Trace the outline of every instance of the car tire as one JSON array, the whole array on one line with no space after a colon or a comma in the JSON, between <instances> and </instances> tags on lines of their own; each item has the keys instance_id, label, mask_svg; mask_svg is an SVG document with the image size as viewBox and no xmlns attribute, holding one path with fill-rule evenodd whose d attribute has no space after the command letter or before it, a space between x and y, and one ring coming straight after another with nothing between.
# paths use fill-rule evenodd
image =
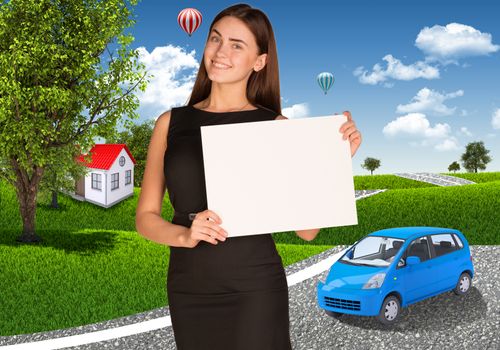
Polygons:
<instances>
[{"instance_id":1,"label":"car tire","mask_svg":"<svg viewBox=\"0 0 500 350\"><path fill-rule=\"evenodd\" d=\"M325 309L326 314L331 317L336 318L338 318L342 316L344 314L342 313L337 312L326 310Z\"/></svg>"},{"instance_id":2,"label":"car tire","mask_svg":"<svg viewBox=\"0 0 500 350\"><path fill-rule=\"evenodd\" d=\"M399 298L393 295L389 295L391 296L386 297L383 302L379 313L377 316L378 321L384 324L388 325L392 325L398 321L401 313L401 304Z\"/></svg>"},{"instance_id":3,"label":"car tire","mask_svg":"<svg viewBox=\"0 0 500 350\"><path fill-rule=\"evenodd\" d=\"M458 281L454 289L454 293L461 296L466 294L469 292L471 285L471 279L469 273L465 272L463 272L460 276Z\"/></svg>"}]
</instances>

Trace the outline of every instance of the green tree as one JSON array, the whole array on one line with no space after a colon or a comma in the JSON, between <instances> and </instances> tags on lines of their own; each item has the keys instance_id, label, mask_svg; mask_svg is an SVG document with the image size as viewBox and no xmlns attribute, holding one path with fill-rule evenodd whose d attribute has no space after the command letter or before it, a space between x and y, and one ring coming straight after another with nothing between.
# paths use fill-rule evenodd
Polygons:
<instances>
[{"instance_id":1,"label":"green tree","mask_svg":"<svg viewBox=\"0 0 500 350\"><path fill-rule=\"evenodd\" d=\"M88 173L88 168L75 161L61 163L57 161L55 163L46 165L39 187L39 201L50 201L50 207L57 209L59 208L58 199L58 192L75 192L76 182ZM76 158L80 153L76 147L70 146L68 147L61 147L57 148L57 151L62 152L69 152L68 154L62 153L56 159L67 159Z\"/></svg>"},{"instance_id":2,"label":"green tree","mask_svg":"<svg viewBox=\"0 0 500 350\"><path fill-rule=\"evenodd\" d=\"M469 143L466 147L465 153L461 157L462 163L464 168L471 172L477 173L478 168L482 170L486 169L486 164L492 160L488 154L490 151L485 148L483 141Z\"/></svg>"},{"instance_id":3,"label":"green tree","mask_svg":"<svg viewBox=\"0 0 500 350\"><path fill-rule=\"evenodd\" d=\"M455 161L449 165L448 170L449 171L454 171L456 174L456 171L460 170L460 166L458 162L456 161Z\"/></svg>"},{"instance_id":4,"label":"green tree","mask_svg":"<svg viewBox=\"0 0 500 350\"><path fill-rule=\"evenodd\" d=\"M365 169L371 171L371 175L373 175L373 171L381 166L381 161L377 159L373 158L367 157L364 162L361 166Z\"/></svg>"},{"instance_id":5,"label":"green tree","mask_svg":"<svg viewBox=\"0 0 500 350\"><path fill-rule=\"evenodd\" d=\"M133 92L138 88L144 91L148 81L143 64L138 62L138 51L127 49L134 39L130 34L123 34L124 30L134 24L131 10L138 0L85 0L12 0L1 4L0 11L0 158L9 162L0 172L0 176L15 187L23 223L23 231L17 242L37 242L42 239L35 232L36 199L42 177L47 167L57 165L69 169L74 161L72 152L68 151L72 146L86 152L91 148L95 137L107 138L116 133L116 123L126 116L125 125L131 125L131 120L138 117L136 110L139 101ZM111 50L113 44L117 49Z\"/></svg>"},{"instance_id":6,"label":"green tree","mask_svg":"<svg viewBox=\"0 0 500 350\"><path fill-rule=\"evenodd\" d=\"M122 143L126 144L136 161L134 169L134 187L141 187L147 157L147 153L155 122L154 120L149 120L141 124L134 124L128 129L119 133L117 136L106 140L107 143Z\"/></svg>"}]
</instances>

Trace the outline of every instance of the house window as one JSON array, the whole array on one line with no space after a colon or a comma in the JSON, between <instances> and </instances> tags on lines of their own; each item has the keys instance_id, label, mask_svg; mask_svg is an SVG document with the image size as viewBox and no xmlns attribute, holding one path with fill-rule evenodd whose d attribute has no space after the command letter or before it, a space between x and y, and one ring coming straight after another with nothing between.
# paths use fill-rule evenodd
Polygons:
<instances>
[{"instance_id":1,"label":"house window","mask_svg":"<svg viewBox=\"0 0 500 350\"><path fill-rule=\"evenodd\" d=\"M92 173L91 182L91 188L94 189L98 190L102 190L102 185L101 174Z\"/></svg>"},{"instance_id":2,"label":"house window","mask_svg":"<svg viewBox=\"0 0 500 350\"><path fill-rule=\"evenodd\" d=\"M115 190L115 189L119 188L119 173L114 173L112 174L111 175L111 190Z\"/></svg>"},{"instance_id":3,"label":"house window","mask_svg":"<svg viewBox=\"0 0 500 350\"><path fill-rule=\"evenodd\" d=\"M131 170L126 170L125 177L125 185L127 185L131 183Z\"/></svg>"}]
</instances>

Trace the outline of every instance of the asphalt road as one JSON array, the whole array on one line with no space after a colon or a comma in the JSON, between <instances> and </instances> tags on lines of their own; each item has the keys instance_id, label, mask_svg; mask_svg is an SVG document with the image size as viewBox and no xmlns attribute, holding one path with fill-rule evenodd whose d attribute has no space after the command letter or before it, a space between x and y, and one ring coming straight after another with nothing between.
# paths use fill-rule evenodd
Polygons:
<instances>
[{"instance_id":1,"label":"asphalt road","mask_svg":"<svg viewBox=\"0 0 500 350\"><path fill-rule=\"evenodd\" d=\"M499 270L500 246L471 246L473 260L476 271L469 294L464 297L457 296L451 291L412 305L404 309L399 323L393 326L384 326L372 317L360 317L345 315L338 319L329 318L317 305L316 296L316 284L319 278L326 278L327 271L289 287L290 330L293 349L417 349L491 349L500 350L499 336L500 332L500 283ZM171 327L165 327L157 330L90 344L64 348L69 350L124 349L144 350L176 349ZM81 334L92 330L109 329L120 325L136 323L140 319L144 320L168 315L168 307L99 324L80 327L73 329L22 336L8 337L0 337L0 345L12 344L60 337L73 334ZM344 247L337 247L285 268L288 276L340 250Z\"/></svg>"},{"instance_id":2,"label":"asphalt road","mask_svg":"<svg viewBox=\"0 0 500 350\"><path fill-rule=\"evenodd\" d=\"M382 325L373 317L358 317L344 314L340 319L333 319L322 312L316 304L315 289L317 278L305 281L290 290L291 327L294 349L442 349L500 349L500 309L499 305L500 295L499 270L500 246L472 246L473 263L476 271L469 294L461 298L451 291L412 305L404 309L399 323L391 327ZM324 278L328 272L319 275Z\"/></svg>"}]
</instances>

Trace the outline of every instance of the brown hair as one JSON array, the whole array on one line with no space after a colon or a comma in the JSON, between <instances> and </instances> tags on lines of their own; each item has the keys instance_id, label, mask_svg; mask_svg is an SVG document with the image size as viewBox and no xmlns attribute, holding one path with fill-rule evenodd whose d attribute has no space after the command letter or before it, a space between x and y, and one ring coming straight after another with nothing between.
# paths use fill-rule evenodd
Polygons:
<instances>
[{"instance_id":1,"label":"brown hair","mask_svg":"<svg viewBox=\"0 0 500 350\"><path fill-rule=\"evenodd\" d=\"M255 37L258 49L260 54L267 53L266 66L257 72L253 71L248 79L247 90L247 98L252 104L269 109L281 115L281 105L280 96L279 75L276 44L273 31L272 26L267 16L260 10L252 7L246 4L236 4L225 9L216 15L210 26L208 33L207 42L210 35L214 24L225 16L231 16L239 19L244 22ZM211 81L208 77L203 56L194 86L189 100L188 105L193 105L207 98L211 90Z\"/></svg>"}]
</instances>

